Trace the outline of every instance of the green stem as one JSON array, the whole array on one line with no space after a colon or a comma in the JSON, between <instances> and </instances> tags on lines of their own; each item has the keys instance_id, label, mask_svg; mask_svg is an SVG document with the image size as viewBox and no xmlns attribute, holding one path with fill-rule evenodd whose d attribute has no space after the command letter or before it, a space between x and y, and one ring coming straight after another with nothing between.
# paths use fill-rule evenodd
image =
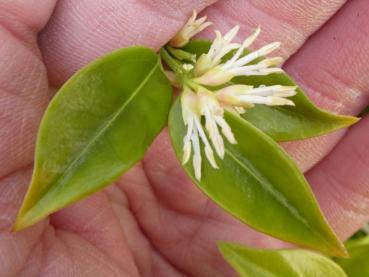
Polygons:
<instances>
[{"instance_id":1,"label":"green stem","mask_svg":"<svg viewBox=\"0 0 369 277\"><path fill-rule=\"evenodd\" d=\"M169 67L173 71L179 76L183 76L185 74L184 70L179 62L171 56L165 48L161 48L160 51L160 55L161 57Z\"/></svg>"},{"instance_id":2,"label":"green stem","mask_svg":"<svg viewBox=\"0 0 369 277\"><path fill-rule=\"evenodd\" d=\"M196 61L196 55L185 51L181 49L171 47L170 45L167 45L165 48L172 56L181 61L185 61L193 63L197 62Z\"/></svg>"}]
</instances>

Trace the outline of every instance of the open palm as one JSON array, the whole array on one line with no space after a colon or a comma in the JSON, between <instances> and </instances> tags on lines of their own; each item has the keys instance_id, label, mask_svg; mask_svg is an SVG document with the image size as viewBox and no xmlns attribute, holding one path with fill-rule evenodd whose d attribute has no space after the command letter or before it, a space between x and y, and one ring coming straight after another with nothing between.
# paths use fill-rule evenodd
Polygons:
<instances>
[{"instance_id":1,"label":"open palm","mask_svg":"<svg viewBox=\"0 0 369 277\"><path fill-rule=\"evenodd\" d=\"M304 89L317 105L334 112L357 115L369 102L369 8L367 0L335 0L291 0L285 1L257 0L162 0L158 1L110 0L60 0L8 1L0 1L0 259L0 276L232 276L232 271L218 253L215 244L215 240L230 240L263 247L283 247L284 243L253 231L232 218L206 198L186 177L175 158L165 129L157 138L142 162L105 190L52 216L47 220L18 233L9 232L28 184L32 168L33 150L38 124L53 90L48 87L58 87L79 68L99 56L120 47L138 44L145 45L158 49L176 33L194 9L205 12L218 29L224 31L240 23L243 37L259 24L263 29L261 43L278 40L284 43L280 54L289 59L284 67ZM301 142L286 143L285 147L305 172L329 221L341 238L345 239L369 219L369 116L351 129Z\"/></svg>"}]
</instances>

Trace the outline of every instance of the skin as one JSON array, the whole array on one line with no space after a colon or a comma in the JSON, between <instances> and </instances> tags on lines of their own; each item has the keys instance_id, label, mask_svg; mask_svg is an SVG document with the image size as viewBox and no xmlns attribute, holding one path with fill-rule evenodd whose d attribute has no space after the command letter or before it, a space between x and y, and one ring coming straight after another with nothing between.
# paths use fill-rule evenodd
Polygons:
<instances>
[{"instance_id":1,"label":"skin","mask_svg":"<svg viewBox=\"0 0 369 277\"><path fill-rule=\"evenodd\" d=\"M31 173L35 138L40 119L53 92L51 88L59 86L78 69L90 61L116 48L139 44L159 49L179 30L194 9L207 14L216 27L224 32L237 23L241 25L240 40L259 24L264 29L258 44L279 40L284 44L281 53L287 60L284 67L305 90L310 98L319 106L333 112L356 115L369 104L369 7L366 0L333 1L315 0L230 0L214 1L187 0L134 1L102 0L95 1L49 0L25 0L13 1L1 0L0 5L0 261L0 276L233 276L234 272L222 259L215 246L215 240L228 240L260 247L285 247L284 243L256 232L236 221L204 197L185 175L174 157L166 129L158 137L143 160L114 184L90 197L21 232L12 233L10 229L27 187ZM367 177L369 162L369 116L351 128L322 137L284 144L308 178L324 213L341 239L345 239L369 220L369 182ZM204 37L212 37L212 32L206 31Z\"/></svg>"}]
</instances>

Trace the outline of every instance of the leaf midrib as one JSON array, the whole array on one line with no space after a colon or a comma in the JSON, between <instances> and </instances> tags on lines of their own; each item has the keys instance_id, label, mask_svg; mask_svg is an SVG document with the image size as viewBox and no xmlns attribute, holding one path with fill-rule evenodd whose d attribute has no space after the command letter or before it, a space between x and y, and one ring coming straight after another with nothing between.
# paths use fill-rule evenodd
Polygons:
<instances>
[{"instance_id":1,"label":"leaf midrib","mask_svg":"<svg viewBox=\"0 0 369 277\"><path fill-rule=\"evenodd\" d=\"M247 167L226 147L225 148L225 153L229 155L230 157L231 158L243 168L261 184L263 184L262 180L251 170ZM320 233L316 232L314 228L312 228L308 222L302 218L300 214L298 210L296 210L296 214L297 212L300 216L296 216L294 212L290 210L290 207L287 207L287 209L290 213L290 214L304 225L316 235L324 240L324 236L323 238ZM285 207L286 207L280 200L276 200ZM276 196L269 190L267 190L268 192L274 196ZM288 202L288 200L286 199L284 200ZM278 199L278 198L279 197L275 198Z\"/></svg>"},{"instance_id":2,"label":"leaf midrib","mask_svg":"<svg viewBox=\"0 0 369 277\"><path fill-rule=\"evenodd\" d=\"M62 182L75 165L80 159L83 155L87 153L90 148L105 132L108 128L118 117L125 109L130 102L132 102L135 97L146 84L151 77L159 66L159 59L155 64L144 79L137 87L130 96L117 111L113 114L109 120L101 126L93 137L80 152L80 154L74 158L64 171L65 172L52 182L54 186ZM49 190L53 187L51 184L48 189L44 192L40 198L47 194ZM32 209L31 207L29 211Z\"/></svg>"}]
</instances>

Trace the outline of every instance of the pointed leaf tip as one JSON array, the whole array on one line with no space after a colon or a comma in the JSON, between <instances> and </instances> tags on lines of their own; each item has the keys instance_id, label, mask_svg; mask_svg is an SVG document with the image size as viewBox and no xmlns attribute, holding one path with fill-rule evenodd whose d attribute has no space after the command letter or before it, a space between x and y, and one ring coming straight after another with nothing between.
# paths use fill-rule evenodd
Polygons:
<instances>
[{"instance_id":1,"label":"pointed leaf tip","mask_svg":"<svg viewBox=\"0 0 369 277\"><path fill-rule=\"evenodd\" d=\"M305 250L297 249L280 249L276 250L251 248L233 243L225 242L218 242L218 247L225 260L242 276L276 276L293 277L314 276L337 277L346 277L345 273L338 265L328 258L320 254Z\"/></svg>"},{"instance_id":2,"label":"pointed leaf tip","mask_svg":"<svg viewBox=\"0 0 369 277\"><path fill-rule=\"evenodd\" d=\"M293 161L276 142L246 121L226 111L225 119L231 128L238 144L232 144L225 142L225 154L224 159L217 159L219 169L215 170L206 159L202 160L202 175L201 180L196 179L191 162L183 166L187 173L203 192L221 207L234 216L255 229L259 231L289 242L319 251L334 256L346 256L347 254L343 245L329 225L320 210L317 202L304 176ZM187 132L183 122L180 102L178 98L172 108L169 119L169 128L172 141L177 156L180 161L183 154L183 138ZM204 148L202 154L205 157Z\"/></svg>"},{"instance_id":3,"label":"pointed leaf tip","mask_svg":"<svg viewBox=\"0 0 369 277\"><path fill-rule=\"evenodd\" d=\"M37 222L54 212L87 196L108 185L141 159L153 140L166 124L172 97L172 91L169 81L163 71L158 54L148 48L140 47L129 47L109 54L91 63L79 71L67 81L51 101L42 120L37 139L34 170L31 183L15 223L13 230L20 230Z\"/></svg>"},{"instance_id":4,"label":"pointed leaf tip","mask_svg":"<svg viewBox=\"0 0 369 277\"><path fill-rule=\"evenodd\" d=\"M355 117L342 115L331 113L318 107L310 101L301 88L298 88L296 95L290 98L296 106L276 106L255 105L253 109L248 109L246 113L242 114L243 118L277 141L283 141L300 140L325 134L347 127L356 123L359 119ZM292 78L285 73L276 73L265 76L245 76L233 78L229 84L240 84L251 85L255 87L262 85L270 86L275 85L296 86ZM193 40L183 48L189 52L197 55L197 57L209 50L211 42L204 40ZM224 59L229 59L230 55Z\"/></svg>"}]
</instances>

